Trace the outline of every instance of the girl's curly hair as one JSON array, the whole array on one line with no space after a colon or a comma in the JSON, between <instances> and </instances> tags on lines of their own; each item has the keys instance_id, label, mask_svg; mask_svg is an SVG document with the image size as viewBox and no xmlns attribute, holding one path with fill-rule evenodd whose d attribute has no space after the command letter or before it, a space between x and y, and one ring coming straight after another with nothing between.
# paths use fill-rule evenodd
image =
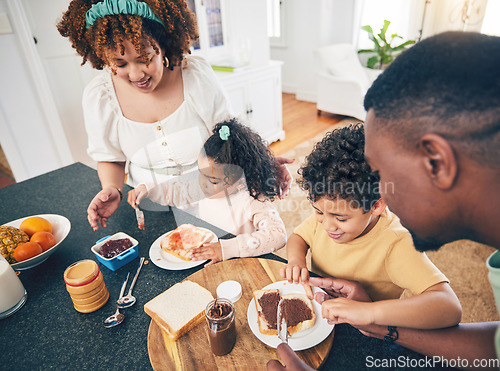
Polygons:
<instances>
[{"instance_id":1,"label":"girl's curly hair","mask_svg":"<svg viewBox=\"0 0 500 371\"><path fill-rule=\"evenodd\" d=\"M308 197L313 203L325 196L333 200L337 198L353 201L362 208L364 212L368 212L376 201L380 199L378 173L372 171L364 157L364 129L361 123L334 130L326 135L320 142L316 143L311 154L306 157L305 164L297 171L301 178L297 181L302 190L308 191Z\"/></svg>"},{"instance_id":2,"label":"girl's curly hair","mask_svg":"<svg viewBox=\"0 0 500 371\"><path fill-rule=\"evenodd\" d=\"M266 145L261 136L245 125L241 124L237 120L233 118L217 124L213 130L213 134L207 140L204 145L205 155L219 164L231 164L241 168L246 179L246 185L251 196L258 200L259 195L264 195L272 201L279 194L279 184L277 176L280 165ZM231 180L236 181L241 174L234 174L234 167L226 167L225 173ZM221 139L219 132L222 126L227 126L229 129L229 136L226 141Z\"/></svg>"},{"instance_id":3,"label":"girl's curly hair","mask_svg":"<svg viewBox=\"0 0 500 371\"><path fill-rule=\"evenodd\" d=\"M118 50L120 54L124 52L123 40L129 40L134 46L142 61L149 65L149 59L146 53L144 41L149 41L157 54L161 53L156 44L164 51L169 61L169 68L180 66L184 55L190 52L190 43L198 38L197 24L195 15L191 12L184 0L145 0L151 9L164 23L165 27L158 22L143 18L137 15L128 15L122 14L105 16L96 20L93 26L86 30L86 13L92 5L100 2L100 0L73 0L57 25L58 32L64 37L68 37L77 53L83 57L82 65L89 61L95 69L101 70L106 66L113 66L107 59L108 50Z\"/></svg>"}]
</instances>

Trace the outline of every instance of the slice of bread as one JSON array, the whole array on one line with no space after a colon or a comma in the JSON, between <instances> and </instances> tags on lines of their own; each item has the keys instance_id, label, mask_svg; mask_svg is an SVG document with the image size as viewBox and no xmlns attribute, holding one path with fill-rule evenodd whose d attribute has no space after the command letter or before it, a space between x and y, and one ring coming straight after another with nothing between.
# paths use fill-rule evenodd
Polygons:
<instances>
[{"instance_id":1,"label":"slice of bread","mask_svg":"<svg viewBox=\"0 0 500 371\"><path fill-rule=\"evenodd\" d=\"M272 289L270 290L256 290L253 294L255 302L257 314L257 318L259 327L259 331L263 334L268 335L277 335L277 308L279 301L281 297L279 289Z\"/></svg>"},{"instance_id":2,"label":"slice of bread","mask_svg":"<svg viewBox=\"0 0 500 371\"><path fill-rule=\"evenodd\" d=\"M203 321L205 308L210 301L214 299L212 294L205 288L194 282L188 280L176 284L144 305L145 312L174 340L176 340Z\"/></svg>"},{"instance_id":3,"label":"slice of bread","mask_svg":"<svg viewBox=\"0 0 500 371\"><path fill-rule=\"evenodd\" d=\"M253 292L258 318L259 331L263 334L268 335L277 335L277 307L280 299L284 299L281 309L284 317L287 321L287 328L290 335L304 330L313 326L315 322L316 316L310 299L304 294L292 294L280 295L279 289L273 289L269 290L257 290Z\"/></svg>"},{"instance_id":4,"label":"slice of bread","mask_svg":"<svg viewBox=\"0 0 500 371\"><path fill-rule=\"evenodd\" d=\"M182 224L175 229L167 233L160 241L160 246L162 250L183 260L187 261L191 261L191 249L199 247L206 243L208 243L216 237L214 233L206 229L197 227L191 224Z\"/></svg>"},{"instance_id":5,"label":"slice of bread","mask_svg":"<svg viewBox=\"0 0 500 371\"><path fill-rule=\"evenodd\" d=\"M282 296L284 300L282 309L284 318L287 319L287 327L290 335L307 329L311 327L315 324L316 316L310 299L304 294L287 294Z\"/></svg>"}]
</instances>

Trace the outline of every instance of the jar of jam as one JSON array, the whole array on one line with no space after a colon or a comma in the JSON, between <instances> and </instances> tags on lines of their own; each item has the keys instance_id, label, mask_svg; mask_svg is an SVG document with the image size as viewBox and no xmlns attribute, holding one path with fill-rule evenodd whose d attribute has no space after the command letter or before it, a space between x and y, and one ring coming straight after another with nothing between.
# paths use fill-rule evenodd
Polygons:
<instances>
[{"instance_id":1,"label":"jar of jam","mask_svg":"<svg viewBox=\"0 0 500 371\"><path fill-rule=\"evenodd\" d=\"M207 306L205 312L208 327L210 344L213 354L219 356L225 355L231 352L235 344L236 340L235 313L235 309L233 303L227 299L219 298L211 301Z\"/></svg>"},{"instance_id":2,"label":"jar of jam","mask_svg":"<svg viewBox=\"0 0 500 371\"><path fill-rule=\"evenodd\" d=\"M82 313L90 313L102 307L109 300L109 293L106 288L102 274L96 262L92 260L81 260L70 265L64 272L64 280L66 284L66 288L70 295L76 310Z\"/></svg>"}]
</instances>

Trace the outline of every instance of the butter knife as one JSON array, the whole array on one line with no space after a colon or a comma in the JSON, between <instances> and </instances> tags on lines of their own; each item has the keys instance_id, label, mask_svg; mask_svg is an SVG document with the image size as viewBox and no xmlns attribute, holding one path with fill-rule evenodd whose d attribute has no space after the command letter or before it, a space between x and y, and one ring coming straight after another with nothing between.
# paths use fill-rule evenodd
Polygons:
<instances>
[{"instance_id":1,"label":"butter knife","mask_svg":"<svg viewBox=\"0 0 500 371\"><path fill-rule=\"evenodd\" d=\"M284 316L284 311L281 310L284 300L285 299L281 298L278 304L277 313L277 326L278 336L281 341L285 343L288 343L288 335L287 322L285 317Z\"/></svg>"},{"instance_id":2,"label":"butter knife","mask_svg":"<svg viewBox=\"0 0 500 371\"><path fill-rule=\"evenodd\" d=\"M139 229L143 230L145 229L144 222L144 213L138 208L140 207L136 207L135 209L136 217Z\"/></svg>"}]
</instances>

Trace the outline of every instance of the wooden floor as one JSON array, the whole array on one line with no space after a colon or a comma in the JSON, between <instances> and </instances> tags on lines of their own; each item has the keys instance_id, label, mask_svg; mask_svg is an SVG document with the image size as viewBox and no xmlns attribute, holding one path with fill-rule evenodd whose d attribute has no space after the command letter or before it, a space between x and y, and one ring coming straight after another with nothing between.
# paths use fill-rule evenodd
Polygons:
<instances>
[{"instance_id":1,"label":"wooden floor","mask_svg":"<svg viewBox=\"0 0 500 371\"><path fill-rule=\"evenodd\" d=\"M283 101L283 125L285 133L285 139L271 144L270 148L275 155L279 156L287 152L294 147L302 142L307 140L328 129L346 117L342 116L334 115L323 112L319 115L317 114L316 103L301 101L297 100L294 94L283 93L282 97Z\"/></svg>"},{"instance_id":2,"label":"wooden floor","mask_svg":"<svg viewBox=\"0 0 500 371\"><path fill-rule=\"evenodd\" d=\"M291 94L283 93L283 123L285 134L285 139L271 144L270 147L274 154L278 156L283 154L302 142L311 138L339 122L345 117L324 113L318 115L315 103L296 100L295 95ZM0 146L0 188L15 183L13 175L3 151Z\"/></svg>"}]
</instances>

